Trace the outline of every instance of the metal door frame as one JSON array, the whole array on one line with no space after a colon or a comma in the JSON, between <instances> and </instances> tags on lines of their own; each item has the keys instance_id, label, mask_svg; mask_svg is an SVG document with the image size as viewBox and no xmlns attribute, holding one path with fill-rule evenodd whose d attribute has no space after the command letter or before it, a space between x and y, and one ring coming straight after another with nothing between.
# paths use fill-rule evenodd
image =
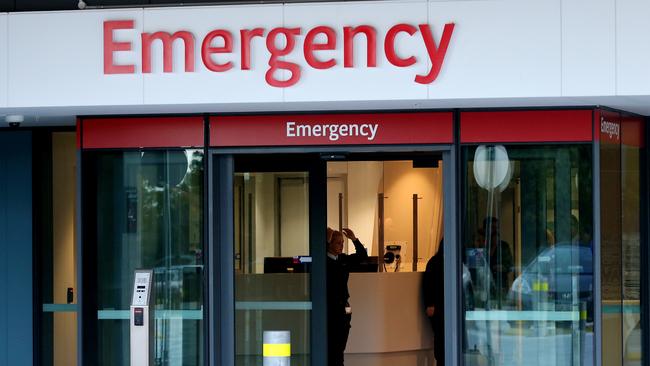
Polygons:
<instances>
[{"instance_id":1,"label":"metal door frame","mask_svg":"<svg viewBox=\"0 0 650 366\"><path fill-rule=\"evenodd\" d=\"M419 153L424 152L441 153L443 162L443 194L444 238L447 246L445 260L445 273L456 274L445 279L444 291L446 312L445 325L445 340L446 366L456 366L461 364L462 332L455 331L462 326L460 266L459 219L460 211L458 158L459 147L453 144L443 145L348 146L314 147L281 147L267 148L263 147L245 148L210 149L208 155L208 213L208 246L207 271L210 282L207 295L208 303L207 317L209 333L209 365L235 365L235 340L234 271L234 194L233 189L235 168L234 163L236 157L246 154L261 154L267 157L277 154L315 155L372 153L379 155L383 153ZM324 337L316 336L323 333L316 330L326 328L325 255L318 256L315 243L325 242L325 231L312 229L327 226L326 205L326 159L310 169L310 211L315 212L321 209L323 215L310 215L310 250L314 258L311 280L312 289L319 288L324 290L312 292L311 341L311 361L313 366L326 366L327 345Z\"/></svg>"}]
</instances>

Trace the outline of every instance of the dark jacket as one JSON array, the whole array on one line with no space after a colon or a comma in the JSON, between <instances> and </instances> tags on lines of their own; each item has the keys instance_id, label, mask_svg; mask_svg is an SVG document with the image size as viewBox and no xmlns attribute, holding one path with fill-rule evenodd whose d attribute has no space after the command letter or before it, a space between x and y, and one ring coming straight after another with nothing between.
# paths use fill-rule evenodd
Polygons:
<instances>
[{"instance_id":1,"label":"dark jacket","mask_svg":"<svg viewBox=\"0 0 650 366\"><path fill-rule=\"evenodd\" d=\"M424 307L435 306L435 314L442 315L444 308L444 245L441 244L438 251L427 263L426 269L423 278L423 283L422 287L423 291L423 295Z\"/></svg>"},{"instance_id":2,"label":"dark jacket","mask_svg":"<svg viewBox=\"0 0 650 366\"><path fill-rule=\"evenodd\" d=\"M353 242L355 247L355 253L350 255L342 254L338 255L337 261L327 256L327 294L328 312L333 316L345 315L345 308L349 298L348 281L350 271L350 267L357 265L368 258L367 251L358 239Z\"/></svg>"}]
</instances>

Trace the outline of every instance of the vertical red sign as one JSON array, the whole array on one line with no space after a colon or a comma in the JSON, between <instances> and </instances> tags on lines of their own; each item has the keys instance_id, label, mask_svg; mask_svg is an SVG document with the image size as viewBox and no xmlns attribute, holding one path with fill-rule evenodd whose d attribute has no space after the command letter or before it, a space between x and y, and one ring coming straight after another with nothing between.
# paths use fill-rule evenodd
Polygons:
<instances>
[{"instance_id":1,"label":"vertical red sign","mask_svg":"<svg viewBox=\"0 0 650 366\"><path fill-rule=\"evenodd\" d=\"M602 110L599 110L595 117L595 129L596 135L601 143L612 144L620 144L621 140L621 113Z\"/></svg>"}]
</instances>

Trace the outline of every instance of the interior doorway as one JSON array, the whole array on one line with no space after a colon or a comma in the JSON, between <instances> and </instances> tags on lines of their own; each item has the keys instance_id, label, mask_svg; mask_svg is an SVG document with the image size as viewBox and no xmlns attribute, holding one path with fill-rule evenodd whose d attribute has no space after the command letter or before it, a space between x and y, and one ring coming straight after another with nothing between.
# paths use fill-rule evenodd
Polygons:
<instances>
[{"instance_id":1,"label":"interior doorway","mask_svg":"<svg viewBox=\"0 0 650 366\"><path fill-rule=\"evenodd\" d=\"M443 204L442 165L436 157L427 164L411 160L343 161L327 162L327 207L328 227L339 230L345 227L354 228L357 235L365 240L373 257L386 253L386 247L391 246L393 253L400 252L399 265L393 261L389 264L385 263L378 267L378 271L411 272L424 271L428 259L436 253L443 234ZM352 243L348 241L345 250L347 254L353 248Z\"/></svg>"},{"instance_id":2,"label":"interior doorway","mask_svg":"<svg viewBox=\"0 0 650 366\"><path fill-rule=\"evenodd\" d=\"M444 233L444 199L442 156L434 154L352 154L345 160L327 162L327 210L328 227L336 231L350 229L364 246L368 256L360 265L350 265L348 286L351 315L350 328L344 354L345 365L365 365L389 363L404 365L434 365L434 341L431 318L427 317L422 293L436 289L423 289L423 281L429 260L439 252ZM358 250L350 238L346 238L343 251L351 259ZM429 273L440 284L444 283L442 267L437 274ZM433 271L435 266L432 261L428 270ZM340 336L330 334L328 341ZM437 290L444 292L442 284Z\"/></svg>"}]
</instances>

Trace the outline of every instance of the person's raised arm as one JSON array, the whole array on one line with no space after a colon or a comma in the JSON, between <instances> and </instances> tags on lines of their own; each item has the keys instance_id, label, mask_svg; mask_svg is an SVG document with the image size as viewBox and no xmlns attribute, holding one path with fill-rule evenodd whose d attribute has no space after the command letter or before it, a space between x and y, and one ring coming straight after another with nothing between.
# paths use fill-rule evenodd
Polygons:
<instances>
[{"instance_id":1,"label":"person's raised arm","mask_svg":"<svg viewBox=\"0 0 650 366\"><path fill-rule=\"evenodd\" d=\"M354 256L355 259L360 261L368 258L367 250L355 235L353 231L347 228L342 229L344 235L351 240L352 240L355 247L355 253L350 256Z\"/></svg>"}]
</instances>

